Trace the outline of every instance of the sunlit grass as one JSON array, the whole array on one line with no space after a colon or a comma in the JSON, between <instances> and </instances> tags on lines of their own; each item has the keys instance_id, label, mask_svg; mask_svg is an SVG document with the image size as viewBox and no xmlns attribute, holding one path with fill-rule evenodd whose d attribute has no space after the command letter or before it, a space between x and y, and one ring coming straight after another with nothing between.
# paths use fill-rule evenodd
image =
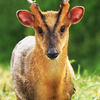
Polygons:
<instances>
[{"instance_id":1,"label":"sunlit grass","mask_svg":"<svg viewBox=\"0 0 100 100\"><path fill-rule=\"evenodd\" d=\"M73 81L76 88L76 93L73 95L72 100L100 100L100 76L94 75L88 76L87 73L86 69L81 77L80 72L80 67L79 65L78 71L76 75L76 79L74 80Z\"/></svg>"},{"instance_id":2,"label":"sunlit grass","mask_svg":"<svg viewBox=\"0 0 100 100\"><path fill-rule=\"evenodd\" d=\"M93 75L91 76L87 76L87 72L85 70L82 76L80 74L80 67L79 65L78 72L76 74L76 80L73 80L74 83L76 88L76 91L71 100L100 100L100 76ZM12 83L11 74L9 70L3 70L0 66L0 100L16 100L16 98Z\"/></svg>"},{"instance_id":3,"label":"sunlit grass","mask_svg":"<svg viewBox=\"0 0 100 100\"><path fill-rule=\"evenodd\" d=\"M10 71L6 70L3 70L0 66L0 100L17 100L15 98L15 94L12 83L11 75Z\"/></svg>"}]
</instances>

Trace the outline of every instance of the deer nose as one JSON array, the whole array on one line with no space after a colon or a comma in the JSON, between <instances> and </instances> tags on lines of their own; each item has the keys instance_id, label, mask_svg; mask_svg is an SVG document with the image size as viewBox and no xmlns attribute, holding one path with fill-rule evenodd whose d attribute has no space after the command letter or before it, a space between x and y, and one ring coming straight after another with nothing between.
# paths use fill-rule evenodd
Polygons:
<instances>
[{"instance_id":1,"label":"deer nose","mask_svg":"<svg viewBox=\"0 0 100 100\"><path fill-rule=\"evenodd\" d=\"M57 58L56 57L60 54L53 48L51 49L48 51L47 51L46 55L51 59Z\"/></svg>"}]
</instances>

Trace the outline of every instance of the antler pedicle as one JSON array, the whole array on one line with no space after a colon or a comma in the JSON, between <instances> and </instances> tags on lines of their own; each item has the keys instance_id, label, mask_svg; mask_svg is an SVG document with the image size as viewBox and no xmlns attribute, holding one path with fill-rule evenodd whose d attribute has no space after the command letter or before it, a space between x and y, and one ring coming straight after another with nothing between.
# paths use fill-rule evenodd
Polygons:
<instances>
[{"instance_id":1,"label":"antler pedicle","mask_svg":"<svg viewBox=\"0 0 100 100\"><path fill-rule=\"evenodd\" d=\"M26 0L32 5L36 4L36 0L34 1L30 0Z\"/></svg>"},{"instance_id":2,"label":"antler pedicle","mask_svg":"<svg viewBox=\"0 0 100 100\"><path fill-rule=\"evenodd\" d=\"M63 2L67 2L68 4L69 0L63 0Z\"/></svg>"}]
</instances>

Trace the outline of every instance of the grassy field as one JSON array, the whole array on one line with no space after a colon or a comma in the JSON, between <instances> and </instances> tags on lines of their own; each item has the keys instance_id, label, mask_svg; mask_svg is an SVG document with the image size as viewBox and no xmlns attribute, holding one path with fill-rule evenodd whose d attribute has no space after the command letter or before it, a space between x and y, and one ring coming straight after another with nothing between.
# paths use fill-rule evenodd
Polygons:
<instances>
[{"instance_id":1,"label":"grassy field","mask_svg":"<svg viewBox=\"0 0 100 100\"><path fill-rule=\"evenodd\" d=\"M76 91L71 100L100 100L100 76L92 75L93 76L88 76L86 71L85 70L82 76L80 74L80 68L79 66L78 72L76 74L76 79L77 80L73 81L76 87ZM3 70L0 66L0 100L16 100L15 94L12 83L11 74L9 70Z\"/></svg>"}]
</instances>

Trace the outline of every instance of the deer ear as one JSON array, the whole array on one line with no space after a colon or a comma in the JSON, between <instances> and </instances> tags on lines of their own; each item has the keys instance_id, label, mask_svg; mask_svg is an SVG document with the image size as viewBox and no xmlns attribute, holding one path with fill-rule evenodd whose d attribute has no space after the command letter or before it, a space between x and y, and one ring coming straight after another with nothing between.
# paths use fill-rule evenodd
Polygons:
<instances>
[{"instance_id":1,"label":"deer ear","mask_svg":"<svg viewBox=\"0 0 100 100\"><path fill-rule=\"evenodd\" d=\"M18 11L17 12L17 16L19 20L24 26L28 27L32 27L33 26L34 16L32 13L26 10L20 10Z\"/></svg>"},{"instance_id":2,"label":"deer ear","mask_svg":"<svg viewBox=\"0 0 100 100\"><path fill-rule=\"evenodd\" d=\"M77 6L73 8L68 12L68 17L70 21L70 24L75 24L79 22L83 16L84 12L84 7L78 6Z\"/></svg>"}]
</instances>

